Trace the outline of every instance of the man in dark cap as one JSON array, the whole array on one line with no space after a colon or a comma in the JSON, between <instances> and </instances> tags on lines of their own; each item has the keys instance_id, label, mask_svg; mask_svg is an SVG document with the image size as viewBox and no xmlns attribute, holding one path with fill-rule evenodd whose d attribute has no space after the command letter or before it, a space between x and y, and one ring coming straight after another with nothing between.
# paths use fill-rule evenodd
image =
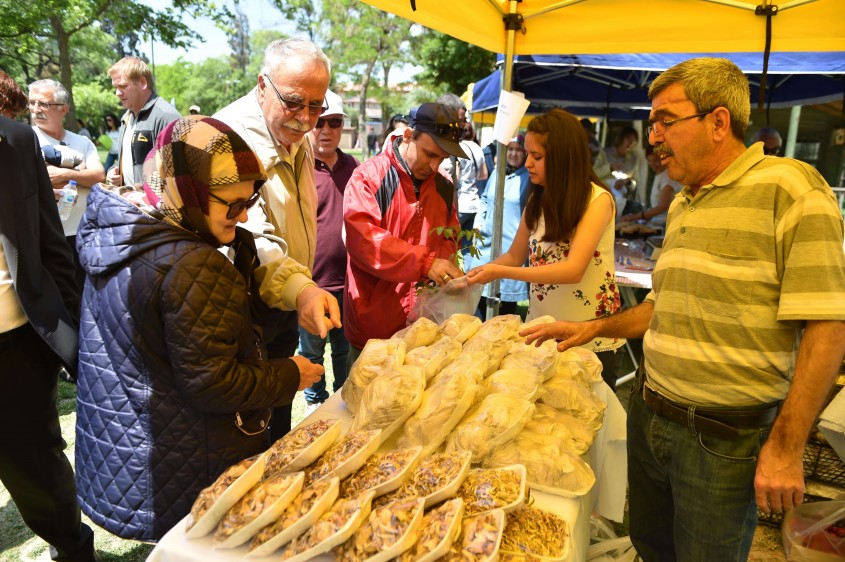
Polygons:
<instances>
[{"instance_id":1,"label":"man in dark cap","mask_svg":"<svg viewBox=\"0 0 845 562\"><path fill-rule=\"evenodd\" d=\"M347 366L351 366L368 340L372 338L388 338L404 326L416 299L415 283L430 280L440 286L463 274L452 260L456 252L455 242L434 231L439 227L459 227L454 185L437 170L447 156L468 158L459 145L463 132L456 111L440 104L426 103L411 111L409 127L391 141L383 152L356 169L347 186L344 196L344 222L348 255L347 276L343 307L345 332L350 344Z\"/></svg>"}]
</instances>

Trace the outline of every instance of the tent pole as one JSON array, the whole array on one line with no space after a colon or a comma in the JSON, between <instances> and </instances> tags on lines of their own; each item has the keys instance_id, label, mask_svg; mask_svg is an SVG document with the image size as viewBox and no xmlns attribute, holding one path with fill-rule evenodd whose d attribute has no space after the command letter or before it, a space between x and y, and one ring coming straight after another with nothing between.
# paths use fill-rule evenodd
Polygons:
<instances>
[{"instance_id":1,"label":"tent pole","mask_svg":"<svg viewBox=\"0 0 845 562\"><path fill-rule=\"evenodd\" d=\"M802 106L798 105L792 107L790 112L789 127L788 129L784 157L794 158L797 138L798 128L799 128Z\"/></svg>"},{"instance_id":2,"label":"tent pole","mask_svg":"<svg viewBox=\"0 0 845 562\"><path fill-rule=\"evenodd\" d=\"M504 195L504 184L506 173L506 145L497 141L496 178L496 189L493 213L493 228L491 246L491 261L500 256L502 252L502 230ZM514 17L517 12L517 5L522 0L508 0L508 13L503 17L506 34L506 44L505 59L502 71L502 80L501 89L505 91L511 91L516 30L521 29L521 19ZM500 283L497 278L490 283L488 291L486 318L490 319L498 314L500 299Z\"/></svg>"}]
</instances>

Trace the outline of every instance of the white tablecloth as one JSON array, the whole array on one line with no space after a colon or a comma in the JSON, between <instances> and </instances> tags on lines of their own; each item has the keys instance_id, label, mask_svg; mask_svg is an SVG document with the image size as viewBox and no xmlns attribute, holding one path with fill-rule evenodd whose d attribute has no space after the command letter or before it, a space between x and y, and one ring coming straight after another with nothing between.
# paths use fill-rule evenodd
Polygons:
<instances>
[{"instance_id":1,"label":"white tablecloth","mask_svg":"<svg viewBox=\"0 0 845 562\"><path fill-rule=\"evenodd\" d=\"M579 499L570 499L535 491L531 493L535 500L534 506L557 513L568 522L572 535L571 547L568 562L583 562L589 545L590 517L592 512L621 522L624 509L627 480L626 435L626 413L614 393L602 382L593 386L595 394L607 404L605 422L588 454L588 461L596 473L596 484L591 492ZM214 550L211 535L195 540L187 540L184 531L184 519L165 535L149 556L148 562L229 562L242 561L247 551L247 546L229 550ZM352 418L340 396L338 392L301 423L308 423L322 419L341 419L345 434L351 425ZM278 552L265 558L251 559L261 562L279 562ZM314 558L319 561L329 561L333 559L330 554ZM392 448L392 443L389 439L384 448Z\"/></svg>"}]
</instances>

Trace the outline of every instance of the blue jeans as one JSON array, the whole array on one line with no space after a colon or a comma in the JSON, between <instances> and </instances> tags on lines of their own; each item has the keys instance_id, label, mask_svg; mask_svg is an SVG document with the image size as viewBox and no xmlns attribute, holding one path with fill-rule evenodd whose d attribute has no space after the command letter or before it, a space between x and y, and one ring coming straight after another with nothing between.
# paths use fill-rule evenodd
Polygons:
<instances>
[{"instance_id":1,"label":"blue jeans","mask_svg":"<svg viewBox=\"0 0 845 562\"><path fill-rule=\"evenodd\" d=\"M300 346L301 354L315 364L324 365L324 360L326 341L331 343L331 357L334 376L333 391L336 392L341 388L347 377L347 370L346 365L349 346L344 334L343 328L330 330L326 338L311 334L300 327ZM320 380L304 390L306 401L310 404L321 403L328 399L329 395L326 389L325 374ZM343 290L330 293L337 299L342 315Z\"/></svg>"},{"instance_id":2,"label":"blue jeans","mask_svg":"<svg viewBox=\"0 0 845 562\"><path fill-rule=\"evenodd\" d=\"M769 428L741 429L737 437L726 439L702 434L655 414L644 402L639 381L633 385L628 414L628 457L630 536L639 556L645 561L722 562L747 560L757 522L757 511L754 493L754 479L759 452L768 435Z\"/></svg>"}]
</instances>

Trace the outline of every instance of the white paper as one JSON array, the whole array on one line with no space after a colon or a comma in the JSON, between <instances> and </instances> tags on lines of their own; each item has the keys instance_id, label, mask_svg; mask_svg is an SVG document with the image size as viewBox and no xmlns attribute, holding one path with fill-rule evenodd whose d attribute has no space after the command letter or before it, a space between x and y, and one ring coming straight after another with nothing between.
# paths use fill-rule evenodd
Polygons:
<instances>
[{"instance_id":1,"label":"white paper","mask_svg":"<svg viewBox=\"0 0 845 562\"><path fill-rule=\"evenodd\" d=\"M528 108L530 103L521 92L510 92L502 90L500 95L494 127L494 135L496 140L501 143L507 145L517 132L520 123Z\"/></svg>"}]
</instances>

